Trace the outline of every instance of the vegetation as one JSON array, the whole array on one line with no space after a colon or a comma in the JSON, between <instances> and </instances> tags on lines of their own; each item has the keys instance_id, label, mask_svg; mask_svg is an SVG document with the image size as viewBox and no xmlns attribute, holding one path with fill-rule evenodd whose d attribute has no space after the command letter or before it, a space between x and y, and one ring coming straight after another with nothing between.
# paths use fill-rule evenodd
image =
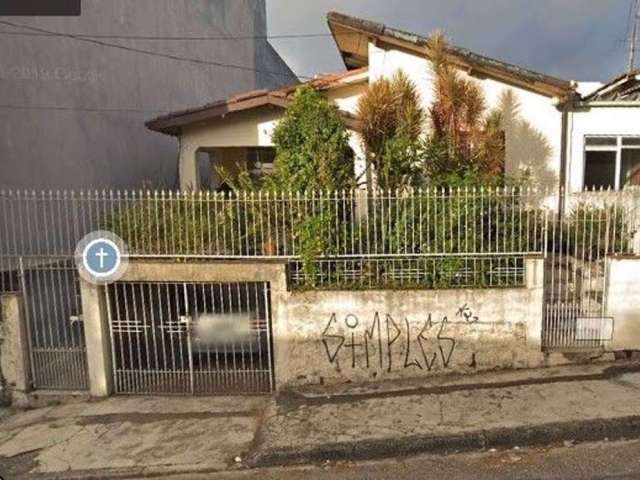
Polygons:
<instances>
[{"instance_id":1,"label":"vegetation","mask_svg":"<svg viewBox=\"0 0 640 480\"><path fill-rule=\"evenodd\" d=\"M295 93L291 104L274 130L272 139L276 150L275 172L267 178L265 186L270 190L291 191L301 191L317 189L345 189L354 186L354 174L353 153L348 143L349 135L336 106L331 104L310 86L302 86Z\"/></svg>"},{"instance_id":2,"label":"vegetation","mask_svg":"<svg viewBox=\"0 0 640 480\"><path fill-rule=\"evenodd\" d=\"M613 252L621 254L632 253L632 243L635 232L635 228L628 221L628 217L622 209L611 206L604 206L582 203L575 206L568 217L554 232L555 241L552 245L568 254L584 260L595 258L601 258Z\"/></svg>"},{"instance_id":3,"label":"vegetation","mask_svg":"<svg viewBox=\"0 0 640 480\"><path fill-rule=\"evenodd\" d=\"M464 175L471 171L491 176L504 175L504 142L501 126L501 113L496 110L488 111L486 100L480 87L473 79L463 77L450 60L447 42L442 33L436 32L429 40L434 79L434 100L429 112L432 126L428 141L432 156L426 166L430 174L435 176L454 173Z\"/></svg>"},{"instance_id":4,"label":"vegetation","mask_svg":"<svg viewBox=\"0 0 640 480\"><path fill-rule=\"evenodd\" d=\"M244 169L235 177L220 172L234 192L224 194L207 192L149 199L131 198L115 203L121 207L106 219L106 227L124 238L131 252L228 256L295 256L290 264L299 288L350 288L432 288L515 285L522 280L523 258L512 253L543 251L544 212L515 184L507 188L504 176L504 144L501 113L489 109L478 83L460 74L449 59L447 43L441 34L434 34L429 44L435 78L432 107L424 112L416 86L402 71L373 82L358 103L358 117L370 171L381 191L363 200L355 193L354 162L345 125L337 108L308 86L300 87L272 135L277 154L273 175L256 180ZM629 248L631 233L620 215L587 205L578 207L560 230L560 237L550 236L557 248L572 248L587 256L601 255L607 242L619 242L617 252ZM601 223L606 216L616 219L610 226ZM342 255L340 261L324 261Z\"/></svg>"},{"instance_id":5,"label":"vegetation","mask_svg":"<svg viewBox=\"0 0 640 480\"><path fill-rule=\"evenodd\" d=\"M384 189L393 189L418 185L421 173L419 166L420 136L422 132L425 116L415 84L401 71L397 71L392 78L381 78L372 83L359 100L357 110L365 150L369 164L375 176L377 187Z\"/></svg>"}]
</instances>

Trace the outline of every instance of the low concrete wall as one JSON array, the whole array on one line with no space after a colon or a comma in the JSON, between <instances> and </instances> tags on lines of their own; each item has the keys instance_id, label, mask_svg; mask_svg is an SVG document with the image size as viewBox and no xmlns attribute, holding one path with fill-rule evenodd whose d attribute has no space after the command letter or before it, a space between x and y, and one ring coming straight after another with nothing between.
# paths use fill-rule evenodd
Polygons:
<instances>
[{"instance_id":1,"label":"low concrete wall","mask_svg":"<svg viewBox=\"0 0 640 480\"><path fill-rule=\"evenodd\" d=\"M468 372L488 369L530 367L542 365L543 357L540 346L543 299L543 260L527 259L527 286L522 288L488 289L339 291L315 291L289 294L278 318L278 333L275 337L275 348L277 352L276 379L279 386L325 383L357 382L433 375L448 372Z\"/></svg>"},{"instance_id":2,"label":"low concrete wall","mask_svg":"<svg viewBox=\"0 0 640 480\"><path fill-rule=\"evenodd\" d=\"M0 369L5 383L4 387L8 390L3 395L10 397L13 403L19 405L24 401L24 396L31 388L29 369L29 359L28 342L22 295L18 293L2 293L0 297Z\"/></svg>"},{"instance_id":3,"label":"low concrete wall","mask_svg":"<svg viewBox=\"0 0 640 480\"><path fill-rule=\"evenodd\" d=\"M251 282L264 281L270 284L275 379L277 388L308 384L354 382L431 375L446 372L466 372L484 369L529 367L541 365L544 361L540 346L543 299L543 259L526 259L526 286L521 288L487 289L330 291L290 292L287 288L285 263L253 261L187 264L165 262L131 261L122 281ZM86 302L97 306L102 303L86 288L82 288L84 312L103 310L105 305L92 309ZM103 358L109 346L105 343L93 342L101 348L90 349L88 340L88 355ZM101 382L100 388L92 389L93 395L107 395L109 391ZM108 369L98 366L109 362L89 361L89 369ZM90 372L90 378L104 379L105 371ZM95 318L105 323L106 316L95 314Z\"/></svg>"},{"instance_id":4,"label":"low concrete wall","mask_svg":"<svg viewBox=\"0 0 640 480\"><path fill-rule=\"evenodd\" d=\"M629 350L640 350L640 256L633 257L615 257L607 259L607 276L606 315L613 318L613 333L612 340L605 342L605 348L610 351Z\"/></svg>"}]
</instances>

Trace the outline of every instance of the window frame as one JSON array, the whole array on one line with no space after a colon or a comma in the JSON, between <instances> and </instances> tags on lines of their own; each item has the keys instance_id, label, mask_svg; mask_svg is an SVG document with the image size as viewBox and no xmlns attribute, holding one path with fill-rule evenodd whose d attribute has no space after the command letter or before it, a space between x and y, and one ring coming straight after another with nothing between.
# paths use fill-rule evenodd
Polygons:
<instances>
[{"instance_id":1,"label":"window frame","mask_svg":"<svg viewBox=\"0 0 640 480\"><path fill-rule=\"evenodd\" d=\"M620 177L622 165L622 149L640 150L640 143L637 145L623 145L623 139L632 138L640 139L640 135L616 134L586 134L583 139L582 191L588 190L585 184L587 161L587 152L592 151L596 151L615 152L614 190L621 190ZM616 138L616 145L587 145L587 138Z\"/></svg>"}]
</instances>

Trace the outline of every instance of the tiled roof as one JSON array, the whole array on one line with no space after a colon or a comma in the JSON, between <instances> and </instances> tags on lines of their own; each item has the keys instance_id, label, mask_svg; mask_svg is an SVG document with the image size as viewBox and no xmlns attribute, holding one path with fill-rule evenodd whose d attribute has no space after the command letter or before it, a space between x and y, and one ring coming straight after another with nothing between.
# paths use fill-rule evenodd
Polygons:
<instances>
[{"instance_id":1,"label":"tiled roof","mask_svg":"<svg viewBox=\"0 0 640 480\"><path fill-rule=\"evenodd\" d=\"M640 101L640 70L636 70L631 72L623 74L608 82L584 98L585 101L592 102L600 101L615 102L627 102Z\"/></svg>"},{"instance_id":2,"label":"tiled roof","mask_svg":"<svg viewBox=\"0 0 640 480\"><path fill-rule=\"evenodd\" d=\"M235 112L269 105L282 108L286 107L291 96L301 84L296 84L272 90L260 89L238 94L229 98L212 102L197 107L171 112L154 118L144 123L151 130L174 135L179 133L180 127L204 120L219 117L231 112ZM367 67L349 71L321 75L316 78L305 83L318 90L324 90L336 87L352 78L356 78L367 73ZM351 115L346 112L342 112L345 118L352 119Z\"/></svg>"}]
</instances>

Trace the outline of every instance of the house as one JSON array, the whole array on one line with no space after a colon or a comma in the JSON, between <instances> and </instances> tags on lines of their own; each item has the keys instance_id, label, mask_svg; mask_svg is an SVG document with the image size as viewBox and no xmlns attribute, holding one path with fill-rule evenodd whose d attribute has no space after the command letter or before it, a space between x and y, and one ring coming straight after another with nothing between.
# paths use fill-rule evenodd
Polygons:
<instances>
[{"instance_id":1,"label":"house","mask_svg":"<svg viewBox=\"0 0 640 480\"><path fill-rule=\"evenodd\" d=\"M575 104L569 114L568 127L569 144L568 161L568 191L579 191L585 188L621 189L627 186L640 186L640 71L634 71L622 75L582 96Z\"/></svg>"},{"instance_id":2,"label":"house","mask_svg":"<svg viewBox=\"0 0 640 480\"><path fill-rule=\"evenodd\" d=\"M616 155L616 172L626 169L628 140L615 140L619 150L595 154L591 153L593 144L585 145L584 136L610 136L630 135L635 128L640 133L640 113L630 97L612 93L629 87L628 83L615 81L582 98L578 84L484 56L452 45L448 51L450 59L464 77L473 79L481 87L490 109L499 109L502 115L505 143L505 171L508 176L528 175L532 182L542 187L556 189L562 186L573 191L580 191L586 186L605 184L607 180L596 180L601 171L599 157ZM147 122L147 128L177 137L180 144L179 164L181 188L220 187L220 179L210 180L210 163L228 165L239 160L251 169L258 158L258 163L272 162L273 154L270 134L292 92L290 88L273 91L253 92L194 109L161 116ZM345 73L319 77L309 83L338 105L346 118L352 119L356 111L358 98L372 82L401 70L417 85L424 108L428 109L433 100L433 75L428 38L366 20L332 12L327 17L330 30L347 69ZM357 121L349 126L357 174L367 168L357 130ZM621 187L624 182L610 182L612 187ZM597 145L599 151L614 145ZM584 180L585 162L589 176ZM603 100L614 95L616 100ZM624 109L624 119L618 115Z\"/></svg>"},{"instance_id":3,"label":"house","mask_svg":"<svg viewBox=\"0 0 640 480\"><path fill-rule=\"evenodd\" d=\"M272 90L258 90L201 106L197 108L175 112L150 120L145 124L152 130L175 136L179 139L179 173L181 189L211 188L215 190L224 187L216 166L232 172L240 165L252 170L269 171L275 156L270 134L281 117L298 85ZM357 134L357 123L354 115L359 97L370 81L367 66L337 74L321 76L308 83L337 105L350 132L350 146L354 152L356 175L362 174L365 169L364 157L360 140Z\"/></svg>"},{"instance_id":4,"label":"house","mask_svg":"<svg viewBox=\"0 0 640 480\"><path fill-rule=\"evenodd\" d=\"M143 125L143 118L199 104L203 98L219 98L258 88L274 88L296 82L296 78L266 39L266 12L264 0L201 0L185 1L163 0L83 0L81 17L4 17L0 37L0 138L0 187L15 189L76 189L99 188L136 189L145 184L173 188L177 180L174 139L149 132ZM226 40L228 36L242 36L247 38ZM188 59L201 59L206 63L197 63Z\"/></svg>"}]
</instances>

